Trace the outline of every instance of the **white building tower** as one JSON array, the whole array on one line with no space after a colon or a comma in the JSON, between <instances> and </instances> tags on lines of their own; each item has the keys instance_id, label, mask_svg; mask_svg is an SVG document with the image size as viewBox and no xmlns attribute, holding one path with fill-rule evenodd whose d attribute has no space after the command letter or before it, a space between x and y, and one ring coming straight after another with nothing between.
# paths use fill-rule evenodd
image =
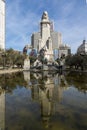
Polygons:
<instances>
[{"instance_id":1,"label":"white building tower","mask_svg":"<svg viewBox=\"0 0 87 130\"><path fill-rule=\"evenodd\" d=\"M4 49L5 51L5 0L0 0L0 49Z\"/></svg>"}]
</instances>

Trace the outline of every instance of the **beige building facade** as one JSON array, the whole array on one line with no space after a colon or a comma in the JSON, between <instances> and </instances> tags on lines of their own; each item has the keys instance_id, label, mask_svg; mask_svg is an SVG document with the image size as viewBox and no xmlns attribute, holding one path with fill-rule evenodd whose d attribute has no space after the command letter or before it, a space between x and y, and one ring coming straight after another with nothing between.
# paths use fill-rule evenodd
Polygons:
<instances>
[{"instance_id":1,"label":"beige building facade","mask_svg":"<svg viewBox=\"0 0 87 130\"><path fill-rule=\"evenodd\" d=\"M77 52L79 54L87 54L87 44L86 40L83 40L83 43L78 47Z\"/></svg>"},{"instance_id":2,"label":"beige building facade","mask_svg":"<svg viewBox=\"0 0 87 130\"><path fill-rule=\"evenodd\" d=\"M66 45L63 44L59 47L58 54L59 59L63 57L65 57L69 55L70 53L71 55L71 49L68 45L64 44Z\"/></svg>"}]
</instances>

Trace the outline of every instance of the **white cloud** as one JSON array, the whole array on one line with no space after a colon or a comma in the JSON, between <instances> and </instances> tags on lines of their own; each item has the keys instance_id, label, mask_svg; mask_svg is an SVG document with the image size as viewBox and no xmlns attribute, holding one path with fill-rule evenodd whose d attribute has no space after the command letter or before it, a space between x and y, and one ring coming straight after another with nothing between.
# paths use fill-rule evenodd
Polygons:
<instances>
[{"instance_id":1,"label":"white cloud","mask_svg":"<svg viewBox=\"0 0 87 130\"><path fill-rule=\"evenodd\" d=\"M6 28L7 28L6 31L7 29L6 33L7 43L6 41L7 47L17 47L15 48L19 47L18 48L20 47L22 49L25 45L26 43L30 42L29 40L31 33L32 35L33 30L37 30L39 28L38 25L39 17L35 14L32 12L31 12L28 10L25 15L22 15L21 10L19 7L20 3L20 1L21 0L17 1L16 5L17 5L15 10L15 3L16 1L11 3L11 5L7 7ZM10 37L12 36L13 38Z\"/></svg>"}]
</instances>

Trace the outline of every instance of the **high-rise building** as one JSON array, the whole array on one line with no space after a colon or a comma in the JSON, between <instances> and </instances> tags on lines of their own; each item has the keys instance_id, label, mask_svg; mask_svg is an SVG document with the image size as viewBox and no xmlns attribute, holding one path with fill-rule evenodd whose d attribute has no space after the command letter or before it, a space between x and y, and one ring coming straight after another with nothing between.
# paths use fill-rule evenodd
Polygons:
<instances>
[{"instance_id":1,"label":"high-rise building","mask_svg":"<svg viewBox=\"0 0 87 130\"><path fill-rule=\"evenodd\" d=\"M5 51L5 0L0 0L0 49L4 49Z\"/></svg>"}]
</instances>

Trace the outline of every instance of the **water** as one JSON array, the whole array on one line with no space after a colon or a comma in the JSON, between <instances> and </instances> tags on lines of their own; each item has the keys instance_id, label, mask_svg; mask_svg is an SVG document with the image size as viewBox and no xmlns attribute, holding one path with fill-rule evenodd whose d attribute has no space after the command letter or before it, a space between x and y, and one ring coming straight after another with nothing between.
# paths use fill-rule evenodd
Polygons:
<instances>
[{"instance_id":1,"label":"water","mask_svg":"<svg viewBox=\"0 0 87 130\"><path fill-rule=\"evenodd\" d=\"M43 72L45 73L36 73L24 72L22 73L17 73L8 75L1 75L0 78L0 130L52 130L86 130L87 128L87 79L86 81L87 74L75 73L65 73L63 74Z\"/></svg>"}]
</instances>

